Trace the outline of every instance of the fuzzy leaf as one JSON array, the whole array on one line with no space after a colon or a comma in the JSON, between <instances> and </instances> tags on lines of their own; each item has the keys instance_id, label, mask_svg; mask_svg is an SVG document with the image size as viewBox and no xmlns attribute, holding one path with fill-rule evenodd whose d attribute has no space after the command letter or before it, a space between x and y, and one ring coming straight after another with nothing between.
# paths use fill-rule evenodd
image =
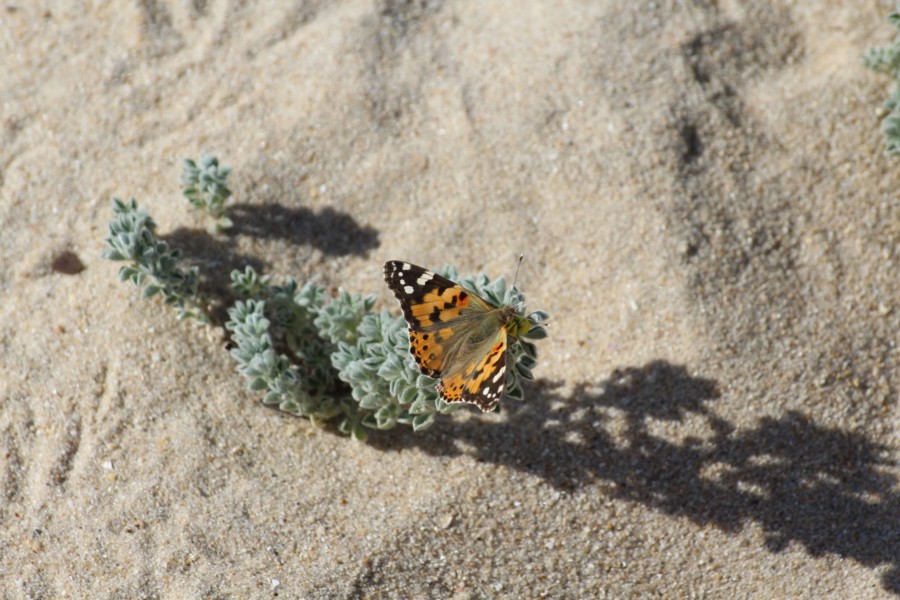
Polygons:
<instances>
[{"instance_id":1,"label":"fuzzy leaf","mask_svg":"<svg viewBox=\"0 0 900 600\"><path fill-rule=\"evenodd\" d=\"M433 424L434 420L434 413L423 414L417 415L413 418L412 423L413 430L417 432L422 431L428 428Z\"/></svg>"},{"instance_id":2,"label":"fuzzy leaf","mask_svg":"<svg viewBox=\"0 0 900 600\"><path fill-rule=\"evenodd\" d=\"M526 332L522 336L522 337L533 340L544 339L548 337L546 330L543 327L537 326L531 328Z\"/></svg>"},{"instance_id":3,"label":"fuzzy leaf","mask_svg":"<svg viewBox=\"0 0 900 600\"><path fill-rule=\"evenodd\" d=\"M250 382L248 388L253 391L260 391L268 388L268 384L264 379L260 378L256 378Z\"/></svg>"},{"instance_id":4,"label":"fuzzy leaf","mask_svg":"<svg viewBox=\"0 0 900 600\"><path fill-rule=\"evenodd\" d=\"M511 398L516 400L520 400L520 401L524 399L524 393L520 386L513 387L515 388L505 390L505 395Z\"/></svg>"}]
</instances>

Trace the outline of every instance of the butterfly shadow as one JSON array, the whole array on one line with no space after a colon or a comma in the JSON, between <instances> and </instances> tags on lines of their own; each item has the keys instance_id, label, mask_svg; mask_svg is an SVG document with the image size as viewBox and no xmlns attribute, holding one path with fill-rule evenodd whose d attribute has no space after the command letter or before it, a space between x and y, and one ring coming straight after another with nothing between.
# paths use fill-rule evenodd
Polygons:
<instances>
[{"instance_id":1,"label":"butterfly shadow","mask_svg":"<svg viewBox=\"0 0 900 600\"><path fill-rule=\"evenodd\" d=\"M507 418L501 422L442 419L434 436L404 435L383 447L414 446L433 455L473 454L479 461L501 464L539 477L560 490L572 492L601 483L604 494L727 532L737 532L753 522L765 532L765 548L778 553L793 542L802 545L811 556L834 555L850 558L869 568L888 567L882 579L885 590L900 595L900 495L887 448L868 439L864 434L823 426L795 410L778 417L765 417L751 428L740 428L715 414L710 407L720 396L716 381L690 375L685 367L658 360L640 367L620 368L598 386L579 384L571 394L562 395L557 384L543 383L530 388L526 403L506 402ZM657 433L690 420L692 431L704 430L702 437L678 437Z\"/></svg>"}]
</instances>

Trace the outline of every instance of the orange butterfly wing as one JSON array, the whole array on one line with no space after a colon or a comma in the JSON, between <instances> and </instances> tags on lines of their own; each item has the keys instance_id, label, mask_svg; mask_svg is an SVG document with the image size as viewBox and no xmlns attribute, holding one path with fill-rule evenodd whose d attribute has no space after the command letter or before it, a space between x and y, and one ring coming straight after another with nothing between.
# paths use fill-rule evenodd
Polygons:
<instances>
[{"instance_id":1,"label":"orange butterfly wing","mask_svg":"<svg viewBox=\"0 0 900 600\"><path fill-rule=\"evenodd\" d=\"M505 325L508 318L506 311L493 306L461 286L424 268L400 261L390 261L384 265L384 279L400 303L409 330L410 352L423 374L440 379L436 390L446 402L466 402L475 404L484 411L492 410L502 397L505 384L505 363L507 343Z\"/></svg>"}]
</instances>

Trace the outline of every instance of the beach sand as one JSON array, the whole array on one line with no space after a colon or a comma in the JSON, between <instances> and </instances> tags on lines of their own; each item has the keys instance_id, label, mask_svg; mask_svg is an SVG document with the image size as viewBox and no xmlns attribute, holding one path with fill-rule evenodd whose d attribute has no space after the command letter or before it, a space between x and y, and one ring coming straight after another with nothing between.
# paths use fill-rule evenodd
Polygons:
<instances>
[{"instance_id":1,"label":"beach sand","mask_svg":"<svg viewBox=\"0 0 900 600\"><path fill-rule=\"evenodd\" d=\"M890 82L859 65L865 49L891 41L890 2L584 2L410 0L265 2L154 0L120 3L9 0L0 7L0 597L28 598L886 598L900 595L900 407L898 401L900 309L900 160L884 157L880 122ZM506 399L499 414L460 410L419 435L403 425L360 442L260 405L226 352L224 331L174 320L174 311L116 279L119 265L100 258L114 196L137 199L189 262L218 280L249 263L270 274L378 296L379 306L400 312L382 280L381 265L391 258L511 278L520 252L526 255L518 281L530 308L550 312L549 332L524 403ZM230 167L235 232L213 236L180 194L181 160L206 150Z\"/></svg>"}]
</instances>

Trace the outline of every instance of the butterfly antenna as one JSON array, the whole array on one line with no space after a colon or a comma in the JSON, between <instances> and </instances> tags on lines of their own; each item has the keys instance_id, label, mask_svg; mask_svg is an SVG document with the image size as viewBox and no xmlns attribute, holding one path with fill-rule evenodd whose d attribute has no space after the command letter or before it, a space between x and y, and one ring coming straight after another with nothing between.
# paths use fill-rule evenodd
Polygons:
<instances>
[{"instance_id":1,"label":"butterfly antenna","mask_svg":"<svg viewBox=\"0 0 900 600\"><path fill-rule=\"evenodd\" d=\"M522 262L524 258L524 253L519 255L519 257L516 271L515 273L513 282L512 287L514 288L516 283L519 272Z\"/></svg>"}]
</instances>

